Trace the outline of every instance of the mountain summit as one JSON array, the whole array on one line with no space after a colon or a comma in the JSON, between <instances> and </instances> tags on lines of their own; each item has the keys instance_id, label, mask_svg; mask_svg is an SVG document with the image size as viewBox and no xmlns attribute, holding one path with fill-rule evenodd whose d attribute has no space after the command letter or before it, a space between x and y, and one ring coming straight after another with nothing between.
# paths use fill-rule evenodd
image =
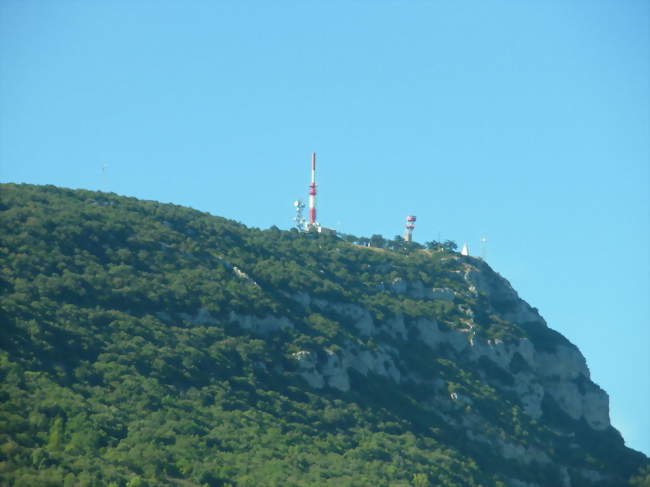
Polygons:
<instances>
[{"instance_id":1,"label":"mountain summit","mask_svg":"<svg viewBox=\"0 0 650 487\"><path fill-rule=\"evenodd\" d=\"M0 482L17 486L408 486L559 487L648 485L648 458L626 447L620 434L610 425L608 395L591 380L586 361L576 346L548 326L537 310L522 300L508 282L482 261L433 245L429 248L403 241L379 248L359 245L356 237L249 228L235 222L182 207L89 191L7 184L1 186L0 216L2 268L0 306Z\"/></svg>"}]
</instances>

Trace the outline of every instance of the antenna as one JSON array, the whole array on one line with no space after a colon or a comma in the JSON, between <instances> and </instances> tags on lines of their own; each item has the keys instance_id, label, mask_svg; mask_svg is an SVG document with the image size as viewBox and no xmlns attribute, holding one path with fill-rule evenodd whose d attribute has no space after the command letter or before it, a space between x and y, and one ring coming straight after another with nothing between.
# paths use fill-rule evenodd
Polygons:
<instances>
[{"instance_id":1,"label":"antenna","mask_svg":"<svg viewBox=\"0 0 650 487\"><path fill-rule=\"evenodd\" d=\"M412 233L415 227L416 216L409 215L406 219L405 231L404 235L404 239L407 243L412 241Z\"/></svg>"},{"instance_id":2,"label":"antenna","mask_svg":"<svg viewBox=\"0 0 650 487\"><path fill-rule=\"evenodd\" d=\"M300 231L304 231L306 227L306 221L303 214L303 211L305 207L305 203L300 199L293 202L295 208L296 214L293 219L296 225L296 228Z\"/></svg>"},{"instance_id":3,"label":"antenna","mask_svg":"<svg viewBox=\"0 0 650 487\"><path fill-rule=\"evenodd\" d=\"M482 236L480 240L481 242L481 256L482 260L486 260L487 245L487 238L486 236Z\"/></svg>"},{"instance_id":4,"label":"antenna","mask_svg":"<svg viewBox=\"0 0 650 487\"><path fill-rule=\"evenodd\" d=\"M315 176L316 170L316 154L314 151L312 154L311 181L309 188L309 227L314 228L318 226L316 219L316 200L317 188Z\"/></svg>"}]
</instances>

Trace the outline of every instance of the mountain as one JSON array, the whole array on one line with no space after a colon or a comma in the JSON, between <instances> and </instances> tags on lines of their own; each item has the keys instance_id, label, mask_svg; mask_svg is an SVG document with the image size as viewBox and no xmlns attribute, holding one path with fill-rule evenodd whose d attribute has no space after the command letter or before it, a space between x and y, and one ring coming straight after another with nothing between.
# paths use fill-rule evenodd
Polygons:
<instances>
[{"instance_id":1,"label":"mountain","mask_svg":"<svg viewBox=\"0 0 650 487\"><path fill-rule=\"evenodd\" d=\"M608 395L591 381L585 359L576 346L547 325L536 309L521 300L506 280L479 259L459 255L448 245L419 245L373 237L382 247L358 245L368 239L291 231L252 229L233 221L177 206L87 191L25 185L2 184L0 206L2 272L0 304L0 483L18 486L407 486L560 487L649 485L650 469L647 457L628 448L609 420Z\"/></svg>"}]
</instances>

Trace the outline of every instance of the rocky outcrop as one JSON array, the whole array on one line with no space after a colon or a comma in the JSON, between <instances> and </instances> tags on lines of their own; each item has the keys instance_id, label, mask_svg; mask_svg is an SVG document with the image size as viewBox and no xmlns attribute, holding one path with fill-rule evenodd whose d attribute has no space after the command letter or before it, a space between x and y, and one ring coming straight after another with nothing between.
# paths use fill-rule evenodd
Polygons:
<instances>
[{"instance_id":1,"label":"rocky outcrop","mask_svg":"<svg viewBox=\"0 0 650 487\"><path fill-rule=\"evenodd\" d=\"M482 260L465 258L464 276L469 292L475 295L483 295L497 309L504 320L514 323L526 323L533 322L547 325L543 319L536 310L520 298L507 280L493 271Z\"/></svg>"},{"instance_id":2,"label":"rocky outcrop","mask_svg":"<svg viewBox=\"0 0 650 487\"><path fill-rule=\"evenodd\" d=\"M552 397L563 411L575 420L584 419L591 428L598 430L609 428L608 395L589 380L589 373L582 356L576 348L560 347L555 354L537 351L529 339L508 343L497 341L482 342L477 340L470 344L467 331L441 331L434 320L419 319L407 326L417 331L422 342L428 346L434 355L438 348L444 345L458 353L462 359L478 363L481 358L486 358L505 372L512 375L513 384L499 386L517 394L524 412L536 419L542 416L542 402L546 394ZM400 359L396 350L382 343L374 352L348 344L339 353L328 352L328 359L323 363L317 362L314 357L301 354L296 356L302 375L312 386L320 388L326 385L342 390L349 390L348 367L362 374L374 373L399 382L404 375L398 366ZM354 313L359 317L360 331L370 335L375 328L366 314ZM407 329L403 316L394 316L387 322L397 326L394 335L404 335ZM526 369L512 374L513 362L522 362ZM408 377L414 376L406 371Z\"/></svg>"},{"instance_id":3,"label":"rocky outcrop","mask_svg":"<svg viewBox=\"0 0 650 487\"><path fill-rule=\"evenodd\" d=\"M402 380L400 369L395 364L396 351L385 345L380 346L376 351L358 348L351 345L338 352L326 350L326 357L325 361L319 361L314 352L304 351L296 352L293 356L298 364L300 374L311 386L319 389L328 386L341 391L350 391L350 380L349 371L354 370L364 375L371 373L389 378L398 383Z\"/></svg>"},{"instance_id":4,"label":"rocky outcrop","mask_svg":"<svg viewBox=\"0 0 650 487\"><path fill-rule=\"evenodd\" d=\"M551 400L572 420L585 422L592 430L603 431L610 428L608 395L591 381L586 361L577 348L558 334L549 329L537 311L520 298L508 282L483 263L474 259L463 259L462 275L465 285L456 289L428 287L421 282L396 279L382 286L382 290L416 301L440 301L456 307L462 326L452 329L439 323L434 316L411 317L399 312L378 319L359 303L328 300L303 292L287 295L308 314L319 313L344 325L356 337L318 351L302 350L293 354L297 373L314 389L330 388L345 392L352 388L351 372L367 376L373 374L398 383L411 382L429 384L435 392L429 403L430 410L465 432L469 440L483 443L503 458L523 465L552 463L552 459L537 447L492 434L478 433L485 430L486 420L475 414L464 414L460 422L455 414L473 406L473 399L462 392L448 391L446 382L436 377L423 377L419 370L411 370L406 366L409 340L416 340L428 350L432 361L439 357L447 357L475 371L493 387L506 393L508 397L516 397L521 409L532 419L543 418L546 401ZM488 312L504 322L515 324L531 331L530 336L510 336L507 340L476 337L477 317L486 311L475 306L488 306ZM288 318L271 316L261 318L231 312L228 320L254 333L264 336L275 331L295 327ZM197 323L209 323L213 318L203 309L190 318ZM571 487L570 477L565 468L559 470L560 486ZM516 480L512 479L512 485L527 485Z\"/></svg>"},{"instance_id":5,"label":"rocky outcrop","mask_svg":"<svg viewBox=\"0 0 650 487\"><path fill-rule=\"evenodd\" d=\"M405 339L409 333L415 333L421 342L429 348L433 358L443 347L454 352L459 360L475 364L480 371L485 359L513 379L505 383L494 382L493 385L516 395L522 408L531 417L538 420L543 414L542 403L549 396L573 420L584 420L593 430L605 430L610 426L607 394L591 381L585 359L576 347L565 340L557 343L536 345L530 338L513 339L508 341L475 339L473 335L473 310L463 310L468 317L467 328L443 330L434 318L407 319L399 312L377 324L368 310L355 303L338 303L312 297L304 292L292 297L300 304L350 321L361 338L375 337L381 332L393 338ZM405 370L397 349L382 341L372 352L359 344L345 343L339 352L326 351L326 360L320 361L310 352L299 352L295 355L301 375L314 387L332 387L344 391L350 388L348 368L365 375L372 373L396 380L418 380L417 371ZM507 281L493 271L483 262L473 259L465 262L464 275L469 293L486 298L501 319L518 324L531 324L539 328L546 328L546 323L536 310L521 299ZM452 303L458 292L443 288L428 288L419 281L412 282L397 278L391 285L391 292L418 300L442 300Z\"/></svg>"}]
</instances>

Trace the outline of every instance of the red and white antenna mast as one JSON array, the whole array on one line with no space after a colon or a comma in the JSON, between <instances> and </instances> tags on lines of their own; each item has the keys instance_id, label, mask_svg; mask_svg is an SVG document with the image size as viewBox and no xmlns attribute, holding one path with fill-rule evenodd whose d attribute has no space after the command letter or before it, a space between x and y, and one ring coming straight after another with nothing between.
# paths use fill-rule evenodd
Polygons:
<instances>
[{"instance_id":1,"label":"red and white antenna mast","mask_svg":"<svg viewBox=\"0 0 650 487\"><path fill-rule=\"evenodd\" d=\"M315 178L316 164L316 154L314 151L312 154L311 183L309 189L309 227L312 228L319 226L316 221L316 196L317 192L316 187L317 187Z\"/></svg>"},{"instance_id":2,"label":"red and white antenna mast","mask_svg":"<svg viewBox=\"0 0 650 487\"><path fill-rule=\"evenodd\" d=\"M412 240L412 233L415 227L416 216L407 216L406 221L404 237L405 242L411 242Z\"/></svg>"}]
</instances>

